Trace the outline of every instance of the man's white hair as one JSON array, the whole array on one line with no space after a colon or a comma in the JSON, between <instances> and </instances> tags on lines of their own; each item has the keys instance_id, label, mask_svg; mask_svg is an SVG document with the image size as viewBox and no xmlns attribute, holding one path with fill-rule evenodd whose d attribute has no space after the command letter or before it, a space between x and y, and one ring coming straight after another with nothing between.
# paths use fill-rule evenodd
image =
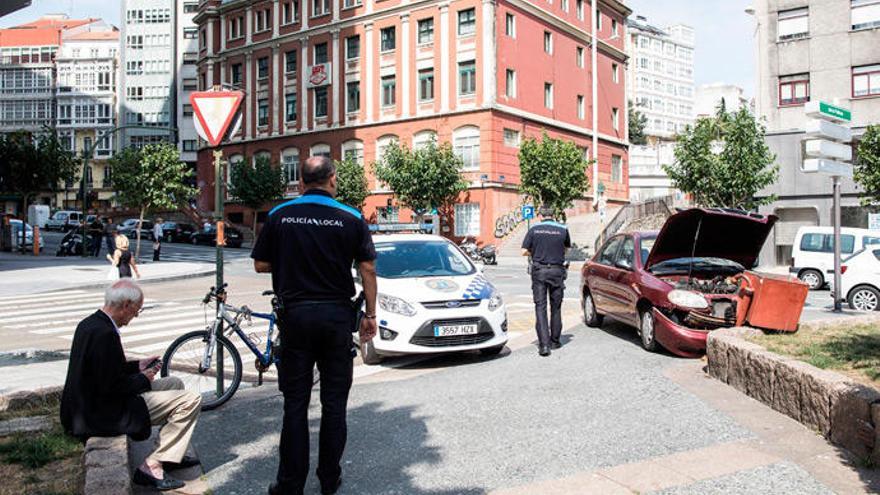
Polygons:
<instances>
[{"instance_id":1,"label":"man's white hair","mask_svg":"<svg viewBox=\"0 0 880 495\"><path fill-rule=\"evenodd\" d=\"M143 293L141 288L133 281L127 279L123 279L116 282L106 289L105 294L105 305L109 307L119 307L123 306L125 302L132 302L137 303L143 299Z\"/></svg>"}]
</instances>

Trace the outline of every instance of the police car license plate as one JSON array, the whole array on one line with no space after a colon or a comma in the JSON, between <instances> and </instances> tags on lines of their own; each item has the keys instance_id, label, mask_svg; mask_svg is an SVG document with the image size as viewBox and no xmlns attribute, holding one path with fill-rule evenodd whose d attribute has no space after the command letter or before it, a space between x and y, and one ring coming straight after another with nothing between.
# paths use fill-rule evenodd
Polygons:
<instances>
[{"instance_id":1,"label":"police car license plate","mask_svg":"<svg viewBox=\"0 0 880 495\"><path fill-rule=\"evenodd\" d=\"M434 337L440 337L478 334L478 324L449 324L447 325L434 325Z\"/></svg>"}]
</instances>

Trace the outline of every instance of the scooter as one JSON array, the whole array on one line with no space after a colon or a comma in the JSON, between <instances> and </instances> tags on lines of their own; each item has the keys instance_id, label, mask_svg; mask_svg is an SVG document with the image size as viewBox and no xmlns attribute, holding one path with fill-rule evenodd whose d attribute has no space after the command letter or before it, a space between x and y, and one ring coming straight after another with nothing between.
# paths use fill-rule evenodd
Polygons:
<instances>
[{"instance_id":1,"label":"scooter","mask_svg":"<svg viewBox=\"0 0 880 495\"><path fill-rule=\"evenodd\" d=\"M83 254L83 235L75 231L70 231L65 235L60 244L58 251L56 252L56 256L79 256ZM87 238L86 245L87 249L91 247L91 239Z\"/></svg>"},{"instance_id":2,"label":"scooter","mask_svg":"<svg viewBox=\"0 0 880 495\"><path fill-rule=\"evenodd\" d=\"M479 248L474 239L466 236L459 245L459 246L471 260L478 263L482 263L486 265L497 265L495 246L489 245Z\"/></svg>"}]
</instances>

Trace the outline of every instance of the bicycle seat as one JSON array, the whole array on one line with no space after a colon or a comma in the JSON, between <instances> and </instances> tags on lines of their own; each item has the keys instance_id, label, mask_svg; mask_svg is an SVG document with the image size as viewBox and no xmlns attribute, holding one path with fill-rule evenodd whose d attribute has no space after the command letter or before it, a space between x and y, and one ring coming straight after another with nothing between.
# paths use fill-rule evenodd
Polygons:
<instances>
[{"instance_id":1,"label":"bicycle seat","mask_svg":"<svg viewBox=\"0 0 880 495\"><path fill-rule=\"evenodd\" d=\"M274 291L272 290L265 290L267 291L263 291L262 294L264 296L270 296L274 295Z\"/></svg>"}]
</instances>

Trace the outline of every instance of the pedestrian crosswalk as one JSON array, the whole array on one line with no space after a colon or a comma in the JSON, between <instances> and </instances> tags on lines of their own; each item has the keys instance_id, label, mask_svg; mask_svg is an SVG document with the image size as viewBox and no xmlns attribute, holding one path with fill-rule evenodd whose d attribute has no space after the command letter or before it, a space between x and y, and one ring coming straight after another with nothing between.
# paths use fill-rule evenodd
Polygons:
<instances>
[{"instance_id":1,"label":"pedestrian crosswalk","mask_svg":"<svg viewBox=\"0 0 880 495\"><path fill-rule=\"evenodd\" d=\"M213 263L216 259L216 251L213 247L180 245L176 244L163 245L160 258L161 262L198 262ZM228 248L223 251L224 261L229 262L250 258L250 250L245 248ZM151 260L152 252L142 252L142 258L146 261Z\"/></svg>"},{"instance_id":2,"label":"pedestrian crosswalk","mask_svg":"<svg viewBox=\"0 0 880 495\"><path fill-rule=\"evenodd\" d=\"M103 305L103 292L91 290L69 290L61 292L21 296L0 297L0 329L29 334L37 338L57 340L56 350L69 350L78 323ZM213 307L202 305L200 299L162 301L146 298L141 314L121 330L121 340L127 355L132 359L153 355L162 356L171 343L178 337L193 330L202 330L213 324L214 316ZM247 321L241 323L241 328L261 350L265 350L268 321L255 318L250 326ZM248 375L255 373L254 356L243 340L236 335L230 335L230 339L241 355L243 371ZM269 379L274 376L274 367L266 374Z\"/></svg>"}]
</instances>

